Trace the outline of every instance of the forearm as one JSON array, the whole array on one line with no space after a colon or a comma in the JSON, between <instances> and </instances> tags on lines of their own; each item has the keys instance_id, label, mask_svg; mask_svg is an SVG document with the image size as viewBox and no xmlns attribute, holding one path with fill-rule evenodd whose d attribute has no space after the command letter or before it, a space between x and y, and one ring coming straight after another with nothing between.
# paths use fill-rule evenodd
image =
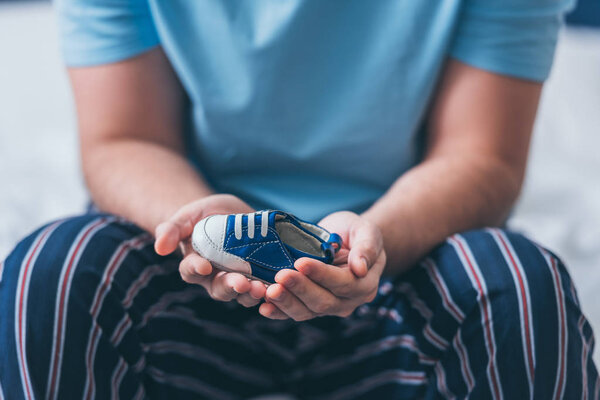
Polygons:
<instances>
[{"instance_id":1,"label":"forearm","mask_svg":"<svg viewBox=\"0 0 600 400\"><path fill-rule=\"evenodd\" d=\"M461 154L454 156L443 156L431 158L418 165L399 178L384 196L365 212L365 216L378 225L383 233L385 249L388 257L386 274L395 274L403 272L412 266L429 251L451 234L471 229L499 225L505 220L517 196L521 185L522 175L504 161L482 156L466 156Z\"/></svg>"},{"instance_id":2,"label":"forearm","mask_svg":"<svg viewBox=\"0 0 600 400\"><path fill-rule=\"evenodd\" d=\"M112 139L96 143L83 152L82 161L85 179L94 202L103 210L129 219L148 231L153 232L157 225L166 220L183 205L211 194L211 189L181 154L164 146L152 142L135 139Z\"/></svg>"}]
</instances>

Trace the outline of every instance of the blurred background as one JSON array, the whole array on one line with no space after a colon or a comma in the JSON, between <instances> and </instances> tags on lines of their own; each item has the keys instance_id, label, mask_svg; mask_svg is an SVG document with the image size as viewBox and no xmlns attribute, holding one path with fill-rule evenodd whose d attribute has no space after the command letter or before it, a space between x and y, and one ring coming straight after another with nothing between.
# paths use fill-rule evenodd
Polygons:
<instances>
[{"instance_id":1,"label":"blurred background","mask_svg":"<svg viewBox=\"0 0 600 400\"><path fill-rule=\"evenodd\" d=\"M568 25L560 36L553 72L545 87L536 125L534 139L525 188L509 224L511 228L523 232L555 252L564 259L576 283L584 312L590 320L598 336L600 329L600 0L580 0L579 5L567 18ZM4 259L19 239L50 219L83 212L87 201L78 161L75 116L67 78L60 59L54 15L50 1L14 1L0 0L0 260ZM600 350L596 348L595 361L600 365Z\"/></svg>"}]
</instances>

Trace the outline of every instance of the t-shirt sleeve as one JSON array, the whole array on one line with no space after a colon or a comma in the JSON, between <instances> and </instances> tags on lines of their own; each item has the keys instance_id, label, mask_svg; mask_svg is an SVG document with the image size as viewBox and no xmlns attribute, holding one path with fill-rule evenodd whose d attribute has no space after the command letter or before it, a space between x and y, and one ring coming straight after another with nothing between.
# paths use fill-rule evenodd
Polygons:
<instances>
[{"instance_id":1,"label":"t-shirt sleeve","mask_svg":"<svg viewBox=\"0 0 600 400\"><path fill-rule=\"evenodd\" d=\"M450 48L450 56L472 66L505 75L541 82L547 78L551 67L558 34L564 12L573 7L575 0L466 0L461 13L456 33Z\"/></svg>"},{"instance_id":2,"label":"t-shirt sleeve","mask_svg":"<svg viewBox=\"0 0 600 400\"><path fill-rule=\"evenodd\" d=\"M120 61L142 53L159 44L159 38L152 17L147 0L56 0L56 10L58 19L61 50L65 63L69 66L89 66L110 63Z\"/></svg>"}]
</instances>

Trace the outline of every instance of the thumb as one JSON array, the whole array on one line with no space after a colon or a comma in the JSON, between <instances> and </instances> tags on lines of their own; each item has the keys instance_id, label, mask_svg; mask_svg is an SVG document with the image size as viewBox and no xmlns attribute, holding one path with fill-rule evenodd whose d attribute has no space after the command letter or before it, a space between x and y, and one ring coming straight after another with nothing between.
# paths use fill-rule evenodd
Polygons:
<instances>
[{"instance_id":1,"label":"thumb","mask_svg":"<svg viewBox=\"0 0 600 400\"><path fill-rule=\"evenodd\" d=\"M179 242L190 237L193 231L194 226L197 221L203 218L204 207L202 207L200 202L196 201L188 204L179 209L170 219L158 225L155 229L155 251L160 255L166 255L171 253L177 249Z\"/></svg>"},{"instance_id":2,"label":"thumb","mask_svg":"<svg viewBox=\"0 0 600 400\"><path fill-rule=\"evenodd\" d=\"M193 224L189 221L179 221L175 219L160 223L155 230L155 234L156 240L154 246L158 255L167 255L178 249L179 242L189 237L193 230Z\"/></svg>"},{"instance_id":3,"label":"thumb","mask_svg":"<svg viewBox=\"0 0 600 400\"><path fill-rule=\"evenodd\" d=\"M361 223L359 226L351 231L350 240L350 251L348 255L348 263L353 273L360 278L366 276L368 271L376 261L382 248L382 241L381 236L377 228L373 225L369 223Z\"/></svg>"}]
</instances>

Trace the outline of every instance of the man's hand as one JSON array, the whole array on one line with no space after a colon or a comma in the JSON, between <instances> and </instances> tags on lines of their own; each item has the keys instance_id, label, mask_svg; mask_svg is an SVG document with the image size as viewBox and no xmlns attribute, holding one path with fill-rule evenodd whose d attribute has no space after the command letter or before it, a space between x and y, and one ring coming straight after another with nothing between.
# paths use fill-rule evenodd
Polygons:
<instances>
[{"instance_id":1,"label":"man's hand","mask_svg":"<svg viewBox=\"0 0 600 400\"><path fill-rule=\"evenodd\" d=\"M180 246L184 256L179 269L183 280L189 283L198 284L204 287L213 299L221 301L229 301L234 299L245 307L255 306L264 297L266 289L262 282L251 280L238 273L230 273L214 269L208 260L204 259L193 250L190 241L194 226L197 222L206 217L215 214L248 213L254 211L250 206L235 196L222 194L209 196L193 202L186 205L176 212L169 220L158 225L155 232L156 239L155 249L158 254L165 255L172 253Z\"/></svg>"},{"instance_id":2,"label":"man's hand","mask_svg":"<svg viewBox=\"0 0 600 400\"><path fill-rule=\"evenodd\" d=\"M343 246L337 254L333 266L308 258L302 258L296 261L295 266L297 270L287 269L280 271L275 278L276 282L267 289L265 298L267 302L260 306L259 311L263 316L273 319L284 319L291 318L299 322L319 316L330 315L348 317L357 307L374 299L377 293L380 278L386 263L386 258L381 234L377 226L354 213L348 212L338 212L325 217L319 224L330 231L339 234L343 240Z\"/></svg>"}]
</instances>

